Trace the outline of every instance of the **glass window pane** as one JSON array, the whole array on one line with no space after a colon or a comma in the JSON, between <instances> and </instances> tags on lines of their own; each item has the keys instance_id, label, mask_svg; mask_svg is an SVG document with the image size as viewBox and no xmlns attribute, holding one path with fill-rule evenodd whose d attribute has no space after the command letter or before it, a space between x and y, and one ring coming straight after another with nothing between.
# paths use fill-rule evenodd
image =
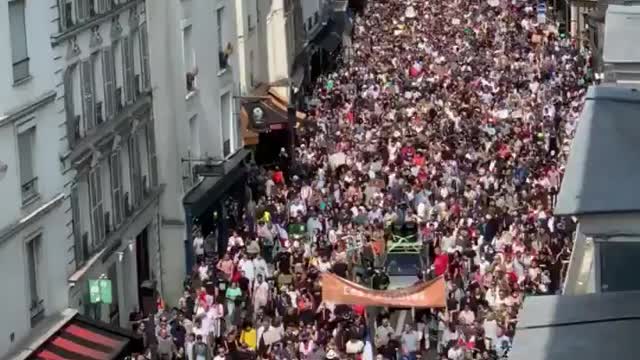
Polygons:
<instances>
[{"instance_id":1,"label":"glass window pane","mask_svg":"<svg viewBox=\"0 0 640 360\"><path fill-rule=\"evenodd\" d=\"M20 171L21 185L24 185L30 181L34 178L33 159L33 147L34 143L35 127L32 127L18 135L18 145L20 165Z\"/></svg>"},{"instance_id":2,"label":"glass window pane","mask_svg":"<svg viewBox=\"0 0 640 360\"><path fill-rule=\"evenodd\" d=\"M638 264L638 259L640 259L640 243L636 242L607 242L603 243L599 243L600 251L600 255L601 283L603 292L640 290L640 277L637 276Z\"/></svg>"},{"instance_id":3,"label":"glass window pane","mask_svg":"<svg viewBox=\"0 0 640 360\"><path fill-rule=\"evenodd\" d=\"M11 42L12 59L14 64L15 64L28 57L27 49L26 31L25 22L25 4L24 0L15 0L9 2L9 18Z\"/></svg>"}]
</instances>

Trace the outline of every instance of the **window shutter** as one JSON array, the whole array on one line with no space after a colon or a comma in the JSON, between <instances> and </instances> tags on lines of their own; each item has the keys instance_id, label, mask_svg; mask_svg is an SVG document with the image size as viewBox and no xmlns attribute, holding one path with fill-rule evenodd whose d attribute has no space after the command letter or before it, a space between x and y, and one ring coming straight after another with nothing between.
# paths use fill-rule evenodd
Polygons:
<instances>
[{"instance_id":1,"label":"window shutter","mask_svg":"<svg viewBox=\"0 0 640 360\"><path fill-rule=\"evenodd\" d=\"M103 57L103 62L102 60L103 68L104 90L104 97L106 117L109 120L114 116L115 112L115 83L114 79L115 77L114 62L113 49L109 47L104 48L102 53Z\"/></svg>"},{"instance_id":2,"label":"window shutter","mask_svg":"<svg viewBox=\"0 0 640 360\"><path fill-rule=\"evenodd\" d=\"M93 71L92 60L89 59L81 63L81 76L82 88L83 110L83 114L85 129L86 130L93 128L95 121L95 104L93 90Z\"/></svg>"},{"instance_id":3,"label":"window shutter","mask_svg":"<svg viewBox=\"0 0 640 360\"><path fill-rule=\"evenodd\" d=\"M122 196L122 186L121 171L120 150L115 151L111 157L110 168L112 191L113 215L113 219L114 225L119 225L122 220L123 205Z\"/></svg>"},{"instance_id":4,"label":"window shutter","mask_svg":"<svg viewBox=\"0 0 640 360\"><path fill-rule=\"evenodd\" d=\"M80 229L80 205L77 185L74 185L71 190L70 198L72 213L72 231L74 239L74 252L76 264L76 269L83 265L86 260L84 256L85 252L84 245L85 245L82 240L82 235Z\"/></svg>"},{"instance_id":5,"label":"window shutter","mask_svg":"<svg viewBox=\"0 0 640 360\"><path fill-rule=\"evenodd\" d=\"M129 81L128 76L129 78L128 66L129 44L129 37L125 36L122 40L121 52L122 54L122 62L123 80L124 102L127 105L130 101L130 90L128 85Z\"/></svg>"},{"instance_id":6,"label":"window shutter","mask_svg":"<svg viewBox=\"0 0 640 360\"><path fill-rule=\"evenodd\" d=\"M67 25L67 12L66 14L67 9L66 5L67 1L65 0L58 0L57 2L58 6L59 18L59 30L62 31L66 29Z\"/></svg>"},{"instance_id":7,"label":"window shutter","mask_svg":"<svg viewBox=\"0 0 640 360\"><path fill-rule=\"evenodd\" d=\"M144 23L141 28L140 37L140 42L141 60L142 78L142 89L148 90L150 87L149 53L148 48L148 38L147 25L148 24Z\"/></svg>"},{"instance_id":8,"label":"window shutter","mask_svg":"<svg viewBox=\"0 0 640 360\"><path fill-rule=\"evenodd\" d=\"M20 171L21 185L24 185L32 180L35 176L33 166L33 150L35 134L35 126L19 134L18 135L18 147L19 153Z\"/></svg>"},{"instance_id":9,"label":"window shutter","mask_svg":"<svg viewBox=\"0 0 640 360\"><path fill-rule=\"evenodd\" d=\"M131 103L135 102L136 98L136 90L135 81L136 81L134 65L134 41L135 35L131 34L128 40L127 56L127 60L126 67L128 84L129 90L129 102Z\"/></svg>"},{"instance_id":10,"label":"window shutter","mask_svg":"<svg viewBox=\"0 0 640 360\"><path fill-rule=\"evenodd\" d=\"M70 146L74 146L77 139L76 135L75 116L76 118L73 96L73 71L76 67L74 66L66 68L64 75L64 91L65 95L64 98L65 110L67 126L67 138L69 141Z\"/></svg>"}]
</instances>

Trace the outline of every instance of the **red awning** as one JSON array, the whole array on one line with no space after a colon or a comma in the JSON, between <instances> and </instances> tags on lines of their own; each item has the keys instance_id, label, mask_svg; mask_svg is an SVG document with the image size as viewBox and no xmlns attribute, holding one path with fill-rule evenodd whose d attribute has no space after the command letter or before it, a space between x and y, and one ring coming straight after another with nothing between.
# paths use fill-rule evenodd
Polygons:
<instances>
[{"instance_id":1,"label":"red awning","mask_svg":"<svg viewBox=\"0 0 640 360\"><path fill-rule=\"evenodd\" d=\"M83 321L80 317L76 317L71 320L29 357L29 360L111 360L119 357L122 352L129 342L131 338L117 334Z\"/></svg>"}]
</instances>

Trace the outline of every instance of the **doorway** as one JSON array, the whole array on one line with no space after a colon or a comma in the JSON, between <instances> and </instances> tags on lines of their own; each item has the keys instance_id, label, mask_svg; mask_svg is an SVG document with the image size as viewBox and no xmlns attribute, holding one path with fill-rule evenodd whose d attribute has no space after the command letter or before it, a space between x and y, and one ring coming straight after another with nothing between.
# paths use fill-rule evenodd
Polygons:
<instances>
[{"instance_id":1,"label":"doorway","mask_svg":"<svg viewBox=\"0 0 640 360\"><path fill-rule=\"evenodd\" d=\"M151 277L151 269L149 257L148 228L144 228L136 237L136 263L137 277L138 299L141 309L146 315L152 310L155 305L155 300L151 295L151 300L149 294L142 289L149 288Z\"/></svg>"}]
</instances>

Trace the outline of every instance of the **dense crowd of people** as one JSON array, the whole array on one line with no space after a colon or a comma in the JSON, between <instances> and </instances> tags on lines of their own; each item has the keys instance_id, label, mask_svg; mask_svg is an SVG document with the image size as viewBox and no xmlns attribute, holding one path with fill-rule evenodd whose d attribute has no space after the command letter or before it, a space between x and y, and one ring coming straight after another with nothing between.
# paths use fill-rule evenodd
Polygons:
<instances>
[{"instance_id":1,"label":"dense crowd of people","mask_svg":"<svg viewBox=\"0 0 640 360\"><path fill-rule=\"evenodd\" d=\"M534 0L449 1L382 0L373 2L355 20L352 50L336 71L320 76L310 90L313 105L307 111L313 125L299 129L296 154L283 153L281 166L260 170L251 182L253 195L221 258L216 260L215 235L195 233L194 250L199 262L176 309L159 313L152 329L137 325L154 359L363 359L375 352L376 359L497 359L507 356L523 296L558 292L572 245L573 219L553 217L552 211L569 146L590 77L588 52L576 48L570 39L562 38L552 24L537 24ZM385 310L376 318L375 327L367 326L366 308L322 302L318 275L328 270L352 280L368 274L355 273L358 264L372 264L385 252L378 247L397 226L409 225L426 247L433 275L445 277L447 284L447 307L417 312L416 322L397 332ZM415 281L426 280L419 273Z\"/></svg>"}]
</instances>

